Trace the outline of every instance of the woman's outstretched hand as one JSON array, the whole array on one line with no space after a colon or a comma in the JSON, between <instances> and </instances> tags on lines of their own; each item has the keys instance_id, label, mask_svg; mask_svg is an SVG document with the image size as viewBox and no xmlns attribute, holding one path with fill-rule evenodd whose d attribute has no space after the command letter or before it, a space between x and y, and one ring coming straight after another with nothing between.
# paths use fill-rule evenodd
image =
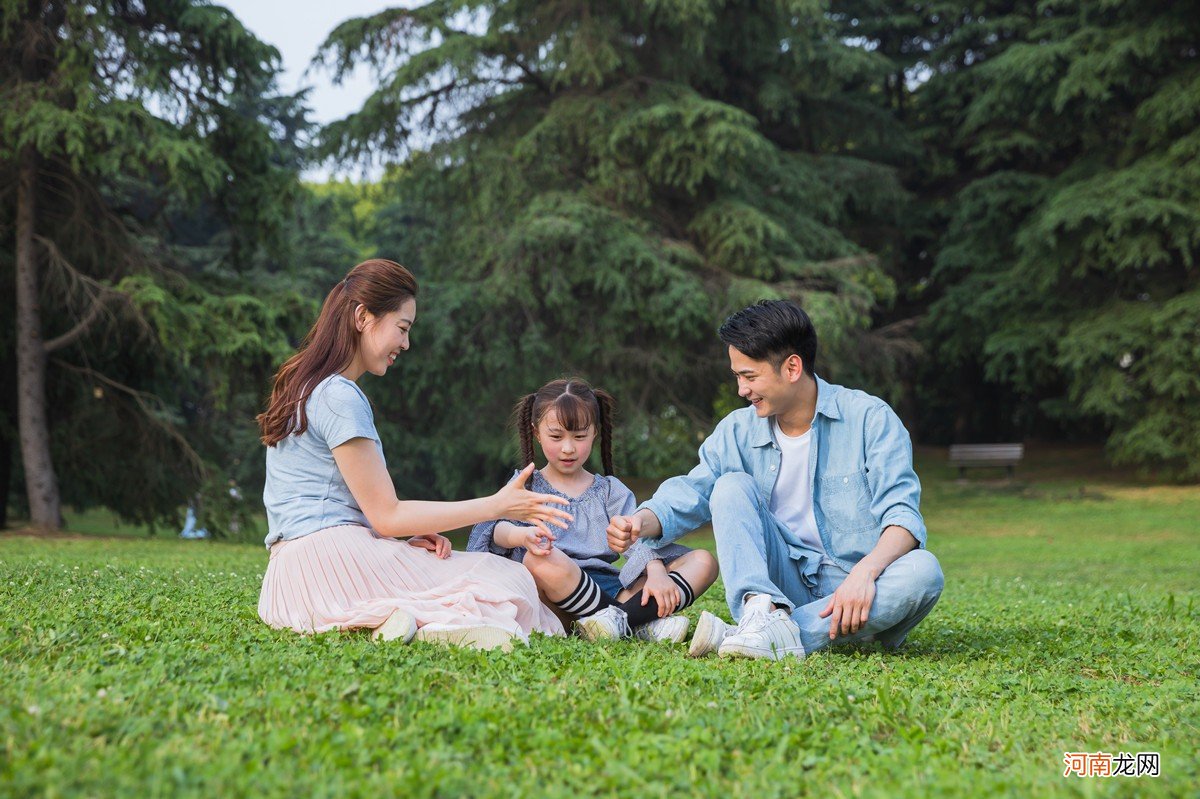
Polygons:
<instances>
[{"instance_id":1,"label":"woman's outstretched hand","mask_svg":"<svg viewBox=\"0 0 1200 799\"><path fill-rule=\"evenodd\" d=\"M494 495L499 511L497 515L500 518L523 521L533 525L548 537L552 535L548 525L552 525L565 530L574 517L562 508L553 507L551 503L562 505L570 504L565 498L553 495L536 493L528 490L523 486L533 473L534 464L530 463L502 489Z\"/></svg>"}]
</instances>

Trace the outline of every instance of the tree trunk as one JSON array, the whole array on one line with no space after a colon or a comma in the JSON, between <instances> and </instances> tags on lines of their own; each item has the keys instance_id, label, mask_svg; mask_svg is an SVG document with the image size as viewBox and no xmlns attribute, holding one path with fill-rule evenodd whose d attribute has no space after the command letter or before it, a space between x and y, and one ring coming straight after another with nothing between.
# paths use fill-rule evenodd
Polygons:
<instances>
[{"instance_id":1,"label":"tree trunk","mask_svg":"<svg viewBox=\"0 0 1200 799\"><path fill-rule=\"evenodd\" d=\"M46 410L45 382L47 358L42 336L38 291L37 256L35 248L35 202L38 158L28 145L20 155L17 195L16 254L16 313L18 429L32 526L55 531L62 525L59 488L51 456Z\"/></svg>"},{"instance_id":2,"label":"tree trunk","mask_svg":"<svg viewBox=\"0 0 1200 799\"><path fill-rule=\"evenodd\" d=\"M9 500L12 484L15 428L5 424L0 427L0 529L6 528L8 523ZM16 371L11 350L0 354L0 383L3 387L0 397L0 416L7 420L15 420L17 416L16 385Z\"/></svg>"}]
</instances>

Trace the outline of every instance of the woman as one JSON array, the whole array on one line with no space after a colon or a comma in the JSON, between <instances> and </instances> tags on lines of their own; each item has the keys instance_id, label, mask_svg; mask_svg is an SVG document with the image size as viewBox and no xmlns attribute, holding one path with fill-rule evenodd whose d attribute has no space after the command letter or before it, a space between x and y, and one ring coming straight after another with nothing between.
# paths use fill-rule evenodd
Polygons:
<instances>
[{"instance_id":1,"label":"woman","mask_svg":"<svg viewBox=\"0 0 1200 799\"><path fill-rule=\"evenodd\" d=\"M409 333L416 316L417 283L405 266L375 258L355 266L327 296L316 323L297 352L278 370L266 411L257 418L267 450L264 501L267 511L270 558L259 602L259 616L271 626L309 632L368 627L381 639L444 641L486 648L509 647L514 636L526 641L531 630L562 635L562 624L539 600L534 581L520 565L489 554L451 552L449 541L438 533L494 518L521 519L549 531L548 524L564 528L572 516L549 503L567 504L562 498L525 490L526 472L492 496L457 502L399 501L387 469L369 401L355 383L365 372L381 376L409 346Z\"/></svg>"}]
</instances>

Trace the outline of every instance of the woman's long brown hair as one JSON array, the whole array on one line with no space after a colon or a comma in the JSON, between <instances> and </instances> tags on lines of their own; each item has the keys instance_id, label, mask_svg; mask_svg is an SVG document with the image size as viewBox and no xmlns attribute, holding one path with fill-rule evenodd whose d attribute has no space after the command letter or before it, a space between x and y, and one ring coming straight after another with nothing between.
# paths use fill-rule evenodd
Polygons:
<instances>
[{"instance_id":1,"label":"woman's long brown hair","mask_svg":"<svg viewBox=\"0 0 1200 799\"><path fill-rule=\"evenodd\" d=\"M522 398L514 408L513 419L518 432L522 461L521 468L534 461L534 432L547 413L554 409L559 424L566 430L572 432L582 431L595 424L600 442L602 468L605 475L613 475L613 462L611 441L615 401L606 391L592 388L587 382L576 377L551 381L537 391ZM526 488L532 488L532 475L526 483Z\"/></svg>"},{"instance_id":2,"label":"woman's long brown hair","mask_svg":"<svg viewBox=\"0 0 1200 799\"><path fill-rule=\"evenodd\" d=\"M266 410L255 418L261 429L261 441L268 446L273 446L290 435L302 433L307 429L306 401L320 381L348 367L358 350L360 334L354 322L355 309L360 304L377 317L396 310L407 300L417 296L417 283L410 270L395 262L383 259L371 259L356 265L327 295L317 320L304 339L297 352L282 365L276 375Z\"/></svg>"}]
</instances>

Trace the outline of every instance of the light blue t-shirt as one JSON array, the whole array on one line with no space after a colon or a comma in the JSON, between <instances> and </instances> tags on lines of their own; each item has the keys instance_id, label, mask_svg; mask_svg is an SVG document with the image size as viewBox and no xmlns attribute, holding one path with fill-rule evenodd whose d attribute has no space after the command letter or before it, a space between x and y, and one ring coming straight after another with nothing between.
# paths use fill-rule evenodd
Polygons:
<instances>
[{"instance_id":1,"label":"light blue t-shirt","mask_svg":"<svg viewBox=\"0 0 1200 799\"><path fill-rule=\"evenodd\" d=\"M319 383L306 402L307 428L303 433L289 436L266 451L266 477L263 498L268 520L267 548L279 540L291 540L334 526L351 524L369 527L368 521L349 490L334 460L332 449L354 438L368 438L375 442L382 458L383 453L369 401L357 384L336 373Z\"/></svg>"}]
</instances>

